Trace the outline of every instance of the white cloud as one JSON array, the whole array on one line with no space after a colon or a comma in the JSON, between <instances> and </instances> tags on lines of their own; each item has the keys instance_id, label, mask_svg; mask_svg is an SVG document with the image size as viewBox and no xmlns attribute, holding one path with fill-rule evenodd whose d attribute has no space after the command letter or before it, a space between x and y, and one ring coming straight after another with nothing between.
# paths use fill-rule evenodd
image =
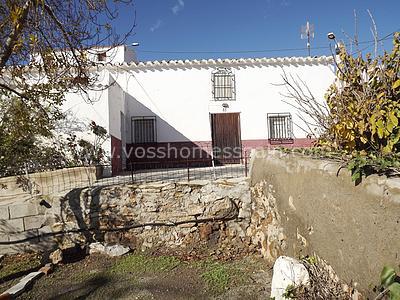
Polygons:
<instances>
[{"instance_id":1,"label":"white cloud","mask_svg":"<svg viewBox=\"0 0 400 300\"><path fill-rule=\"evenodd\" d=\"M158 19L156 23L155 23L150 27L150 31L153 32L160 28L161 27L163 22L162 21L161 19Z\"/></svg>"},{"instance_id":2,"label":"white cloud","mask_svg":"<svg viewBox=\"0 0 400 300\"><path fill-rule=\"evenodd\" d=\"M184 6L185 4L183 0L178 0L177 2L171 9L174 14L177 15L179 12L180 11L184 9Z\"/></svg>"},{"instance_id":3,"label":"white cloud","mask_svg":"<svg viewBox=\"0 0 400 300\"><path fill-rule=\"evenodd\" d=\"M276 0L278 1L270 0L266 0L266 1L268 5L273 5L271 4L277 3L281 6L286 7L291 5L289 4L291 4L289 0Z\"/></svg>"},{"instance_id":4,"label":"white cloud","mask_svg":"<svg viewBox=\"0 0 400 300\"><path fill-rule=\"evenodd\" d=\"M290 2L286 0L281 0L280 5L286 7L290 5Z\"/></svg>"}]
</instances>

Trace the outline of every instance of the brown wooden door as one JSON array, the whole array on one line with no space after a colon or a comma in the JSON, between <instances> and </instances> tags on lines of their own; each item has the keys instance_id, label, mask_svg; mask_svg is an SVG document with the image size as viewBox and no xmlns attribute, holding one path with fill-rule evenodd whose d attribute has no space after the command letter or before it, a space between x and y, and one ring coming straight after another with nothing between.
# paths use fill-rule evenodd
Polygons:
<instances>
[{"instance_id":1,"label":"brown wooden door","mask_svg":"<svg viewBox=\"0 0 400 300\"><path fill-rule=\"evenodd\" d=\"M241 150L240 117L240 113L220 113L216 114L211 114L211 120L212 142L214 157L218 163L222 164L227 163L240 163L241 156L242 154Z\"/></svg>"}]
</instances>

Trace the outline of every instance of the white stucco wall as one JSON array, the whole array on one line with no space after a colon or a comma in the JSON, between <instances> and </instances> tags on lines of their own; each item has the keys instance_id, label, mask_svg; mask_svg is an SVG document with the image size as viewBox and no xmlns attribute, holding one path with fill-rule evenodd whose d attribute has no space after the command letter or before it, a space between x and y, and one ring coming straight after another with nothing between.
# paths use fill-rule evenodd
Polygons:
<instances>
[{"instance_id":1,"label":"white stucco wall","mask_svg":"<svg viewBox=\"0 0 400 300\"><path fill-rule=\"evenodd\" d=\"M94 62L98 61L98 59L97 54L101 53L105 53L105 59L102 63L121 63L125 62L128 63L136 61L136 56L135 52L131 47L124 45L118 45L120 46L110 47L97 47L89 50L89 59Z\"/></svg>"},{"instance_id":2,"label":"white stucco wall","mask_svg":"<svg viewBox=\"0 0 400 300\"><path fill-rule=\"evenodd\" d=\"M209 113L223 113L222 101L212 101L212 90L211 73L219 66L189 66L185 64L181 66L174 66L169 63L168 67L160 67L142 68L121 66L110 71L120 87L125 93L126 137L127 143L131 142L131 131L130 118L134 116L157 116L157 142L199 141L207 141L211 140ZM308 86L316 98L323 101L323 97L328 87L334 80L333 66L328 64L254 64L249 63L244 65L219 65L231 68L235 75L236 85L236 101L224 101L230 105L226 112L241 112L241 134L242 140L255 140L267 138L267 113L281 113L288 112L292 113L294 134L295 138L303 138L307 135L296 124L305 128L293 107L283 102L286 87L275 85L282 83L282 67L288 75L299 76ZM115 96L111 92L110 97L117 101L119 92L115 91ZM121 106L116 105L110 105L110 109L119 110Z\"/></svg>"},{"instance_id":3,"label":"white stucco wall","mask_svg":"<svg viewBox=\"0 0 400 300\"><path fill-rule=\"evenodd\" d=\"M117 46L99 47L94 47L87 50L87 53L89 61L96 63L98 62L103 64L106 63L127 63L136 62L137 60L136 54L132 46L122 45ZM34 61L37 63L41 63L43 62L42 58L39 54L35 53L30 56L30 60ZM72 56L72 51L59 51L55 54L64 56L66 55L71 57L71 62L75 61ZM98 56L101 53L105 53L104 61L99 61Z\"/></svg>"},{"instance_id":4,"label":"white stucco wall","mask_svg":"<svg viewBox=\"0 0 400 300\"><path fill-rule=\"evenodd\" d=\"M290 112L293 119L294 138L303 138L307 135L296 124L305 128L293 107L283 102L286 87L276 85L283 82L281 77L284 69L287 75L299 76L308 86L316 98L322 101L327 88L335 78L333 67L326 58L321 64L313 60L306 62L301 58L301 63L291 63L287 60L283 63L252 63L251 61L243 63L198 63L193 65L189 62L173 63L153 63L148 67L144 64L122 64L115 66L105 65L101 72L100 78L103 84L116 82L106 90L97 92L89 91L89 96L93 101L89 103L82 97L76 94L67 94L64 110L73 111L75 115L87 124L92 120L106 128L110 134L128 144L132 142L131 117L157 116L157 142L211 141L209 113L223 113L222 103L229 103L229 108L224 112L240 112L242 140L264 140L268 139L267 122L267 113L281 113ZM211 75L218 67L229 67L235 75L236 87L236 101L213 101ZM111 142L107 141L103 147L111 153Z\"/></svg>"},{"instance_id":5,"label":"white stucco wall","mask_svg":"<svg viewBox=\"0 0 400 300\"><path fill-rule=\"evenodd\" d=\"M66 99L61 109L68 115L80 120L87 128L84 131L76 132L77 136L84 139L93 140L94 138L89 132L88 126L91 121L95 121L99 125L103 126L110 133L110 125L109 94L109 90L99 88L99 90L88 90L86 95L84 92L75 93L70 92L65 95ZM106 70L100 71L99 82L99 86L102 85L107 86L109 82L109 74ZM109 153L111 153L111 144L110 139L104 143L103 148Z\"/></svg>"}]
</instances>

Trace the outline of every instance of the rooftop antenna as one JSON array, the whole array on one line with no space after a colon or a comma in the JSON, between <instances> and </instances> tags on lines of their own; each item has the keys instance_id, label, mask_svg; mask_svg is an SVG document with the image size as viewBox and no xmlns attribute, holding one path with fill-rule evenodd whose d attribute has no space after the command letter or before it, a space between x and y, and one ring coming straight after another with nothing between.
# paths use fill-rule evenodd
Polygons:
<instances>
[{"instance_id":1,"label":"rooftop antenna","mask_svg":"<svg viewBox=\"0 0 400 300\"><path fill-rule=\"evenodd\" d=\"M310 45L311 39L315 38L314 37L314 24L310 24L308 20L305 25L301 27L301 39L307 39L307 43L308 55L311 56L311 43Z\"/></svg>"}]
</instances>

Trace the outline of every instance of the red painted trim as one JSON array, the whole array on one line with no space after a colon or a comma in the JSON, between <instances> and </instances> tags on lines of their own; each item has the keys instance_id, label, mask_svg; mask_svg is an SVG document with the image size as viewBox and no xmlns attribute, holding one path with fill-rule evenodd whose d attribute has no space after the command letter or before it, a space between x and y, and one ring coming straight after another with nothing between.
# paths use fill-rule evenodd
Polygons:
<instances>
[{"instance_id":1,"label":"red painted trim","mask_svg":"<svg viewBox=\"0 0 400 300\"><path fill-rule=\"evenodd\" d=\"M131 162L156 161L177 160L175 161L191 159L202 159L211 158L212 145L211 141L209 142L200 141L196 142L188 142L168 142L156 143L134 144L128 144L127 147L128 160Z\"/></svg>"},{"instance_id":2,"label":"red painted trim","mask_svg":"<svg viewBox=\"0 0 400 300\"><path fill-rule=\"evenodd\" d=\"M197 160L203 159L207 160L211 158L212 148L212 141L184 141L182 142L168 142L156 143L134 144L128 144L126 148L128 157L127 161L131 163L145 162L161 162L176 161ZM290 141L283 141L282 143L274 142L271 143L268 139L248 140L242 140L242 147L243 149L242 156L247 156L252 149L263 148L290 147L311 147L315 140L305 138L301 138ZM161 153L164 155L159 155Z\"/></svg>"},{"instance_id":3,"label":"red painted trim","mask_svg":"<svg viewBox=\"0 0 400 300\"><path fill-rule=\"evenodd\" d=\"M112 176L115 176L122 171L122 145L122 141L119 139L113 136L111 136L111 164Z\"/></svg>"}]
</instances>

